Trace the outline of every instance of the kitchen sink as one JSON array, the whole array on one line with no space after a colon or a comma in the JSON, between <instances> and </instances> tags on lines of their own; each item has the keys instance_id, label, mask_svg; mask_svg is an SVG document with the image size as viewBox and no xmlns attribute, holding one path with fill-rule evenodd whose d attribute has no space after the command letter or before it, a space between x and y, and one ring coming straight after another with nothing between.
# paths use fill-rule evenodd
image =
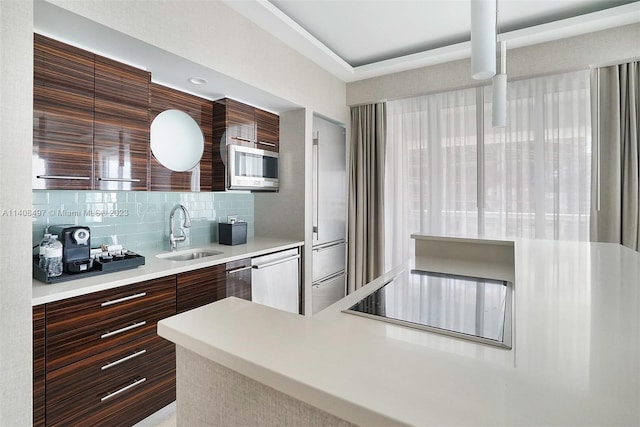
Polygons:
<instances>
[{"instance_id":1,"label":"kitchen sink","mask_svg":"<svg viewBox=\"0 0 640 427\"><path fill-rule=\"evenodd\" d=\"M225 253L221 251L198 249L168 253L157 255L158 258L173 261L187 261L199 259L222 254Z\"/></svg>"}]
</instances>

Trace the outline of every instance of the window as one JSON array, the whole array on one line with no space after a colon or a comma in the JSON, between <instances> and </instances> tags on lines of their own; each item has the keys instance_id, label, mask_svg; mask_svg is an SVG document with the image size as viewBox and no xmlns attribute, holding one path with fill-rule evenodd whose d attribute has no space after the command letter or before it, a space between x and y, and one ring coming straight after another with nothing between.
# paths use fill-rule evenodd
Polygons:
<instances>
[{"instance_id":1,"label":"window","mask_svg":"<svg viewBox=\"0 0 640 427\"><path fill-rule=\"evenodd\" d=\"M491 87L467 89L388 102L385 205L387 253L387 267L391 267L410 255L410 234L416 232L442 235L505 238L523 237L571 240L589 240L589 226L591 148L589 71L510 82L508 89L508 126L503 129L491 129ZM484 133L478 134L478 123L484 123Z\"/></svg>"}]
</instances>

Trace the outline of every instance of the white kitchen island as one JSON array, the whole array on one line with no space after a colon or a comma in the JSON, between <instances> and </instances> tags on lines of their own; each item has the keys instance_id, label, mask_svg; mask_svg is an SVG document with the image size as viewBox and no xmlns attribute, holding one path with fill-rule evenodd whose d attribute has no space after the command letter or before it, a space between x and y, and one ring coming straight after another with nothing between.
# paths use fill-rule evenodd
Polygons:
<instances>
[{"instance_id":1,"label":"white kitchen island","mask_svg":"<svg viewBox=\"0 0 640 427\"><path fill-rule=\"evenodd\" d=\"M313 318L287 313L232 297L167 319L158 323L158 333L177 344L177 421L179 426L228 424L279 425L328 425L332 424L389 425L640 425L640 254L618 245L517 239L515 245L500 241L489 244L512 248L514 255L513 348L509 350L348 314L342 312L407 267L402 266L329 307ZM416 256L416 263L438 268L433 258ZM419 245L427 245L434 237L414 236ZM448 272L455 272L455 261L442 261ZM463 261L460 268L467 274L472 273L472 264ZM464 239L434 238L438 241L464 243Z\"/></svg>"}]
</instances>

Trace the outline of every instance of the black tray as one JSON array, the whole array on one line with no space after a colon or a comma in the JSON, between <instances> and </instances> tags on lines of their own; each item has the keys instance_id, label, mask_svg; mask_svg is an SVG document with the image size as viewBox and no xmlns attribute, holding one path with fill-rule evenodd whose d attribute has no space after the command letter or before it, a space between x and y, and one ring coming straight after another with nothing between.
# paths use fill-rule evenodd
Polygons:
<instances>
[{"instance_id":1,"label":"black tray","mask_svg":"<svg viewBox=\"0 0 640 427\"><path fill-rule=\"evenodd\" d=\"M129 254L134 255L121 260L113 261L104 263L94 259L92 269L88 271L80 273L64 273L60 276L54 277L47 277L46 273L38 266L39 256L34 254L33 261L33 278L47 284L57 283L100 275L112 272L135 268L145 264L145 257L138 254Z\"/></svg>"}]
</instances>

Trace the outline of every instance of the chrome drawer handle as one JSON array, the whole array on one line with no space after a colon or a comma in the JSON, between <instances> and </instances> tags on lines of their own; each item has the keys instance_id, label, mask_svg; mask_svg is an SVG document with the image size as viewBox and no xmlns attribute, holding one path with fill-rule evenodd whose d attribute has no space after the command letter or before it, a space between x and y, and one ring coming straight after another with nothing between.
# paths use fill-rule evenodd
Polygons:
<instances>
[{"instance_id":1,"label":"chrome drawer handle","mask_svg":"<svg viewBox=\"0 0 640 427\"><path fill-rule=\"evenodd\" d=\"M114 362L108 363L108 364L101 367L101 370L105 370L120 364L126 361L133 359L146 353L148 351L145 349L140 351L139 351L118 360Z\"/></svg>"},{"instance_id":2,"label":"chrome drawer handle","mask_svg":"<svg viewBox=\"0 0 640 427\"><path fill-rule=\"evenodd\" d=\"M322 287L326 285L341 276L345 276L345 272L344 271L340 271L340 272L333 274L330 276L316 283L312 284L313 287L318 288Z\"/></svg>"},{"instance_id":3,"label":"chrome drawer handle","mask_svg":"<svg viewBox=\"0 0 640 427\"><path fill-rule=\"evenodd\" d=\"M332 249L339 247L337 246L345 245L345 242L341 241L337 242L333 242L329 243L329 244L314 248L313 251L317 253Z\"/></svg>"},{"instance_id":4,"label":"chrome drawer handle","mask_svg":"<svg viewBox=\"0 0 640 427\"><path fill-rule=\"evenodd\" d=\"M101 307L104 307L116 304L134 299L146 296L146 292L142 292L142 293L135 294L125 297L101 303Z\"/></svg>"},{"instance_id":5,"label":"chrome drawer handle","mask_svg":"<svg viewBox=\"0 0 640 427\"><path fill-rule=\"evenodd\" d=\"M104 178L100 177L96 179L99 181L106 181L125 182L140 182L141 180L142 179L132 178Z\"/></svg>"},{"instance_id":6,"label":"chrome drawer handle","mask_svg":"<svg viewBox=\"0 0 640 427\"><path fill-rule=\"evenodd\" d=\"M262 141L258 141L258 144L265 145L273 147L277 146L275 145L277 144L273 143Z\"/></svg>"},{"instance_id":7,"label":"chrome drawer handle","mask_svg":"<svg viewBox=\"0 0 640 427\"><path fill-rule=\"evenodd\" d=\"M252 269L252 266L247 266L245 267L238 268L236 269L230 270L226 272L227 274L228 275L236 273L247 270Z\"/></svg>"},{"instance_id":8,"label":"chrome drawer handle","mask_svg":"<svg viewBox=\"0 0 640 427\"><path fill-rule=\"evenodd\" d=\"M234 136L231 138L237 140L250 143L254 143L254 141L246 138Z\"/></svg>"},{"instance_id":9,"label":"chrome drawer handle","mask_svg":"<svg viewBox=\"0 0 640 427\"><path fill-rule=\"evenodd\" d=\"M101 339L107 338L127 331L146 325L146 321L141 321L143 322L136 323L131 325L114 331L108 332L104 334L101 335Z\"/></svg>"},{"instance_id":10,"label":"chrome drawer handle","mask_svg":"<svg viewBox=\"0 0 640 427\"><path fill-rule=\"evenodd\" d=\"M77 180L90 180L90 177L80 176L67 176L47 175L37 175L36 178L41 179L56 179Z\"/></svg>"},{"instance_id":11,"label":"chrome drawer handle","mask_svg":"<svg viewBox=\"0 0 640 427\"><path fill-rule=\"evenodd\" d=\"M144 378L141 378L126 386L114 392L110 393L109 393L105 396L101 398L101 402L103 402L109 399L114 397L119 394L139 385L143 383L148 379Z\"/></svg>"}]
</instances>

